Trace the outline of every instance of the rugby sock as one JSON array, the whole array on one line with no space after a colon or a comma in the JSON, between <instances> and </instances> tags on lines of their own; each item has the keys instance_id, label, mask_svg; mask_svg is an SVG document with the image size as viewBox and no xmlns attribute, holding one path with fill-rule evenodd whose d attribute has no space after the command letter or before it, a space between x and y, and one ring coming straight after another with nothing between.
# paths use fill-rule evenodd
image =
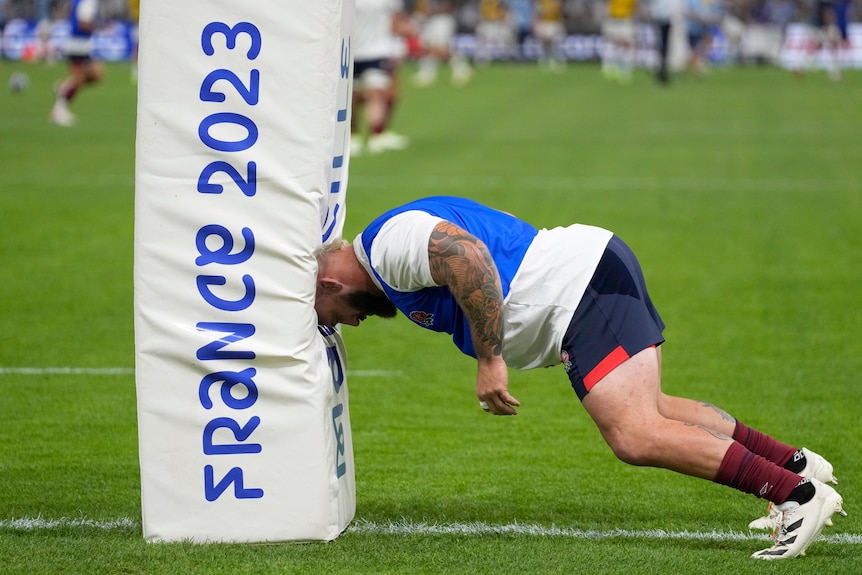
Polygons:
<instances>
[{"instance_id":1,"label":"rugby sock","mask_svg":"<svg viewBox=\"0 0 862 575\"><path fill-rule=\"evenodd\" d=\"M724 457L714 480L718 484L725 485L770 501L777 504L785 502L802 482L802 477L748 450L739 441L734 441L730 446ZM800 497L805 494L793 494Z\"/></svg>"},{"instance_id":2,"label":"rugby sock","mask_svg":"<svg viewBox=\"0 0 862 575\"><path fill-rule=\"evenodd\" d=\"M809 501L815 496L815 488L809 479L803 479L792 491L786 501L792 501L801 504L807 503Z\"/></svg>"},{"instance_id":3,"label":"rugby sock","mask_svg":"<svg viewBox=\"0 0 862 575\"><path fill-rule=\"evenodd\" d=\"M58 100L62 100L65 102L70 102L74 97L78 88L71 79L66 79L59 84L56 89L56 93Z\"/></svg>"},{"instance_id":4,"label":"rugby sock","mask_svg":"<svg viewBox=\"0 0 862 575\"><path fill-rule=\"evenodd\" d=\"M765 434L749 427L738 420L732 437L750 451L792 471L797 472L802 470L805 466L805 458L797 448L780 442Z\"/></svg>"}]
</instances>

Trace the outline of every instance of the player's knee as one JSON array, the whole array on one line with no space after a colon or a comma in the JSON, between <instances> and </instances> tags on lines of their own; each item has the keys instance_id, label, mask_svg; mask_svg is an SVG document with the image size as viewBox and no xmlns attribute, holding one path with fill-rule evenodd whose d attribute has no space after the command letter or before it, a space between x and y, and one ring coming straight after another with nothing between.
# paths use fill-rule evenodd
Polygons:
<instances>
[{"instance_id":1,"label":"player's knee","mask_svg":"<svg viewBox=\"0 0 862 575\"><path fill-rule=\"evenodd\" d=\"M611 432L604 434L606 441L617 458L625 463L636 466L649 466L654 464L655 459L655 444L649 435L633 429L628 430L618 429Z\"/></svg>"}]
</instances>

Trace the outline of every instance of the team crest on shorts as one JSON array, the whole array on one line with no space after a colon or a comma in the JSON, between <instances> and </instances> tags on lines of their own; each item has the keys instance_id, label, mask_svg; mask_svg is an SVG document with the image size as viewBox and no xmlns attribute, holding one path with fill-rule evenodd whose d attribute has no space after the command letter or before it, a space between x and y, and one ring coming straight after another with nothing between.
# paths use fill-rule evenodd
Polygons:
<instances>
[{"instance_id":1,"label":"team crest on shorts","mask_svg":"<svg viewBox=\"0 0 862 575\"><path fill-rule=\"evenodd\" d=\"M419 324L427 327L433 325L434 319L434 314L429 312L421 311L411 311L408 317L415 322Z\"/></svg>"},{"instance_id":2,"label":"team crest on shorts","mask_svg":"<svg viewBox=\"0 0 862 575\"><path fill-rule=\"evenodd\" d=\"M564 366L566 373L570 373L572 369L573 365L571 360L567 351L563 350L561 354L561 360Z\"/></svg>"}]
</instances>

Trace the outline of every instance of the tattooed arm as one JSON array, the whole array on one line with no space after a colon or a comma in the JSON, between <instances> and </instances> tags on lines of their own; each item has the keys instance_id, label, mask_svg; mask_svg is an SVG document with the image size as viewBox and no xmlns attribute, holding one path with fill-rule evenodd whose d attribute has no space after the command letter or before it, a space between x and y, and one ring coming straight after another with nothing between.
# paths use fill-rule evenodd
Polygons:
<instances>
[{"instance_id":1,"label":"tattooed arm","mask_svg":"<svg viewBox=\"0 0 862 575\"><path fill-rule=\"evenodd\" d=\"M518 412L513 408L521 404L508 393L508 372L502 353L503 299L499 273L487 247L477 238L450 222L442 221L435 226L429 241L429 259L431 274L437 285L447 285L465 314L471 330L471 335L478 362L478 368L476 392L479 400L488 405L488 411L497 415L513 415Z\"/></svg>"}]
</instances>

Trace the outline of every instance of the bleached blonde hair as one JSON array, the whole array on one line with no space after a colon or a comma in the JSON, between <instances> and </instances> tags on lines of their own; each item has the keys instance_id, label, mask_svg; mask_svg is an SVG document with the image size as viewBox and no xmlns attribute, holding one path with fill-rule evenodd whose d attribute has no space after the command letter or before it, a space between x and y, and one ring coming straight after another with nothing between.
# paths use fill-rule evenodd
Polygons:
<instances>
[{"instance_id":1,"label":"bleached blonde hair","mask_svg":"<svg viewBox=\"0 0 862 575\"><path fill-rule=\"evenodd\" d=\"M344 239L338 238L323 244L314 250L314 255L317 261L319 271L325 269L328 258L330 254L340 251L349 247L350 243Z\"/></svg>"}]
</instances>

